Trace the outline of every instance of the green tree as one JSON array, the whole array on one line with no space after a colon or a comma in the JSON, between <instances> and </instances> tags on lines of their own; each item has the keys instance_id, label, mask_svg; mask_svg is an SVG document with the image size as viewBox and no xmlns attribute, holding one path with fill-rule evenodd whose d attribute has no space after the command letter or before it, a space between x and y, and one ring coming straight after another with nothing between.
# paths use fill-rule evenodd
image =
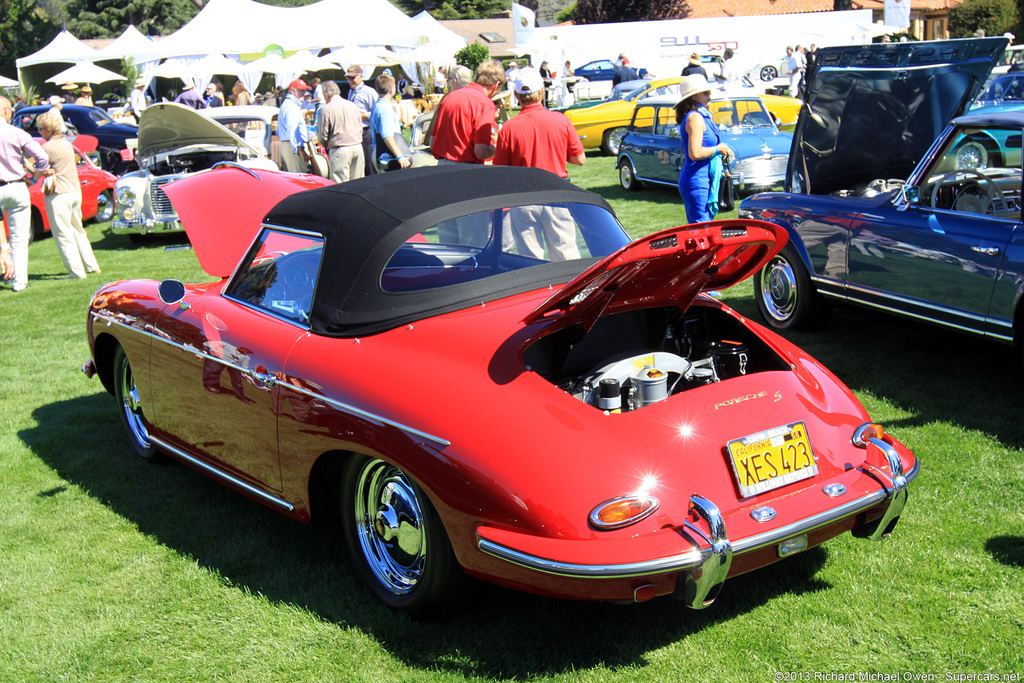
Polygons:
<instances>
[{"instance_id":1,"label":"green tree","mask_svg":"<svg viewBox=\"0 0 1024 683\"><path fill-rule=\"evenodd\" d=\"M950 9L949 22L950 37L955 38L971 37L978 29L984 30L987 36L997 36L1011 30L1017 26L1019 17L1018 10L1014 0L964 0L966 1Z\"/></svg>"},{"instance_id":2,"label":"green tree","mask_svg":"<svg viewBox=\"0 0 1024 683\"><path fill-rule=\"evenodd\" d=\"M467 67L472 71L476 70L480 63L490 58L490 54L488 48L484 45L480 43L472 43L456 52L455 57L456 63Z\"/></svg>"},{"instance_id":3,"label":"green tree","mask_svg":"<svg viewBox=\"0 0 1024 683\"><path fill-rule=\"evenodd\" d=\"M446 0L438 5L427 8L428 3L423 3L423 7L427 9L434 18L441 20L474 19L488 18L498 12L508 10L510 6L507 0ZM403 3L399 1L399 7L403 7Z\"/></svg>"},{"instance_id":4,"label":"green tree","mask_svg":"<svg viewBox=\"0 0 1024 683\"><path fill-rule=\"evenodd\" d=\"M674 19L686 18L691 12L687 0L578 0L575 8L574 19L577 23L587 24Z\"/></svg>"},{"instance_id":5,"label":"green tree","mask_svg":"<svg viewBox=\"0 0 1024 683\"><path fill-rule=\"evenodd\" d=\"M60 30L60 25L56 18L39 6L36 0L3 0L0 4L0 72L13 76L16 71L16 59L34 53L52 40Z\"/></svg>"}]
</instances>

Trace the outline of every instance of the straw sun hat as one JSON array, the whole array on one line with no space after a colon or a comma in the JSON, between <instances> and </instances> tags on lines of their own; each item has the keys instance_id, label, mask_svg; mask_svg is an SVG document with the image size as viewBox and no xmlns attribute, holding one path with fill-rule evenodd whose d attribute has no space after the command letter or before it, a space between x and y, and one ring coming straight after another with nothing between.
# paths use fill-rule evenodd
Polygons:
<instances>
[{"instance_id":1,"label":"straw sun hat","mask_svg":"<svg viewBox=\"0 0 1024 683\"><path fill-rule=\"evenodd\" d=\"M699 74L692 74L683 78L679 85L679 90L680 98L684 100L698 93L705 92L710 92L711 88L706 78Z\"/></svg>"}]
</instances>

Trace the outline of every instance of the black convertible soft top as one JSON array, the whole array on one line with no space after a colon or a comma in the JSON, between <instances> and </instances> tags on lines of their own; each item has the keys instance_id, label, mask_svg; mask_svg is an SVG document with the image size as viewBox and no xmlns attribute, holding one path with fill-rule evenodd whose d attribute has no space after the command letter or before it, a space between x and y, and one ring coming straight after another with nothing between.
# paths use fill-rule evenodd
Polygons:
<instances>
[{"instance_id":1,"label":"black convertible soft top","mask_svg":"<svg viewBox=\"0 0 1024 683\"><path fill-rule=\"evenodd\" d=\"M358 336L386 330L405 323L547 285L566 282L597 260L593 258L546 264L440 288L405 292L385 292L380 284L384 267L399 247L420 232L448 220L483 211L536 204L571 203L595 205L614 212L601 196L581 189L545 170L513 167L469 165L444 165L435 167L403 170L298 193L284 198L263 219L266 225L294 228L322 234L326 243L310 319L313 332L334 336Z\"/></svg>"}]
</instances>

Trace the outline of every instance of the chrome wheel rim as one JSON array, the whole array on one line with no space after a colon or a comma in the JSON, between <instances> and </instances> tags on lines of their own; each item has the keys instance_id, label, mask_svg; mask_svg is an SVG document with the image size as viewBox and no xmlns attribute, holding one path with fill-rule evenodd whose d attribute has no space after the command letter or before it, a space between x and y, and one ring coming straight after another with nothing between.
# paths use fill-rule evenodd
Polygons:
<instances>
[{"instance_id":1,"label":"chrome wheel rim","mask_svg":"<svg viewBox=\"0 0 1024 683\"><path fill-rule=\"evenodd\" d=\"M97 196L97 212L95 218L96 222L109 222L113 215L113 203L108 195L104 191Z\"/></svg>"},{"instance_id":2,"label":"chrome wheel rim","mask_svg":"<svg viewBox=\"0 0 1024 683\"><path fill-rule=\"evenodd\" d=\"M356 530L361 550L370 570L385 589L395 595L405 595L415 589L423 575L427 548L424 518L412 484L402 471L375 458L363 466L357 479L354 499Z\"/></svg>"},{"instance_id":3,"label":"chrome wheel rim","mask_svg":"<svg viewBox=\"0 0 1024 683\"><path fill-rule=\"evenodd\" d=\"M798 293L795 273L790 263L783 257L775 256L764 269L762 278L760 296L767 313L774 319L781 322L789 320L795 311Z\"/></svg>"},{"instance_id":4,"label":"chrome wheel rim","mask_svg":"<svg viewBox=\"0 0 1024 683\"><path fill-rule=\"evenodd\" d=\"M633 170L630 164L627 162L620 165L620 183L624 189L629 189L634 182Z\"/></svg>"},{"instance_id":5,"label":"chrome wheel rim","mask_svg":"<svg viewBox=\"0 0 1024 683\"><path fill-rule=\"evenodd\" d=\"M148 431L145 427L141 402L130 365L125 361L121 374L121 385L122 409L128 428L136 442L143 448L149 448L151 444Z\"/></svg>"},{"instance_id":6,"label":"chrome wheel rim","mask_svg":"<svg viewBox=\"0 0 1024 683\"><path fill-rule=\"evenodd\" d=\"M608 135L608 144L609 150L614 154L618 154L622 140L626 132L626 128L614 128Z\"/></svg>"},{"instance_id":7,"label":"chrome wheel rim","mask_svg":"<svg viewBox=\"0 0 1024 683\"><path fill-rule=\"evenodd\" d=\"M760 76L761 81L769 81L774 80L777 76L777 72L775 68L770 66L766 66L761 69Z\"/></svg>"}]
</instances>

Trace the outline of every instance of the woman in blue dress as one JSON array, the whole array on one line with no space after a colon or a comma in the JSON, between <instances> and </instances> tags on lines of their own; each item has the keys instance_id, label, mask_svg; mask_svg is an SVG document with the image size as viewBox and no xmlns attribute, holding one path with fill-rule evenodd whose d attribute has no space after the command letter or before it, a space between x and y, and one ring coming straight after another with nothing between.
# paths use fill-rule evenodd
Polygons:
<instances>
[{"instance_id":1,"label":"woman in blue dress","mask_svg":"<svg viewBox=\"0 0 1024 683\"><path fill-rule=\"evenodd\" d=\"M718 127L712 119L708 108L711 98L711 89L707 79L697 73L684 78L680 85L681 100L676 106L676 119L679 124L684 156L679 178L679 191L682 198L688 224L711 220L717 211L718 188L724 166L733 156L732 150L722 142Z\"/></svg>"}]
</instances>

